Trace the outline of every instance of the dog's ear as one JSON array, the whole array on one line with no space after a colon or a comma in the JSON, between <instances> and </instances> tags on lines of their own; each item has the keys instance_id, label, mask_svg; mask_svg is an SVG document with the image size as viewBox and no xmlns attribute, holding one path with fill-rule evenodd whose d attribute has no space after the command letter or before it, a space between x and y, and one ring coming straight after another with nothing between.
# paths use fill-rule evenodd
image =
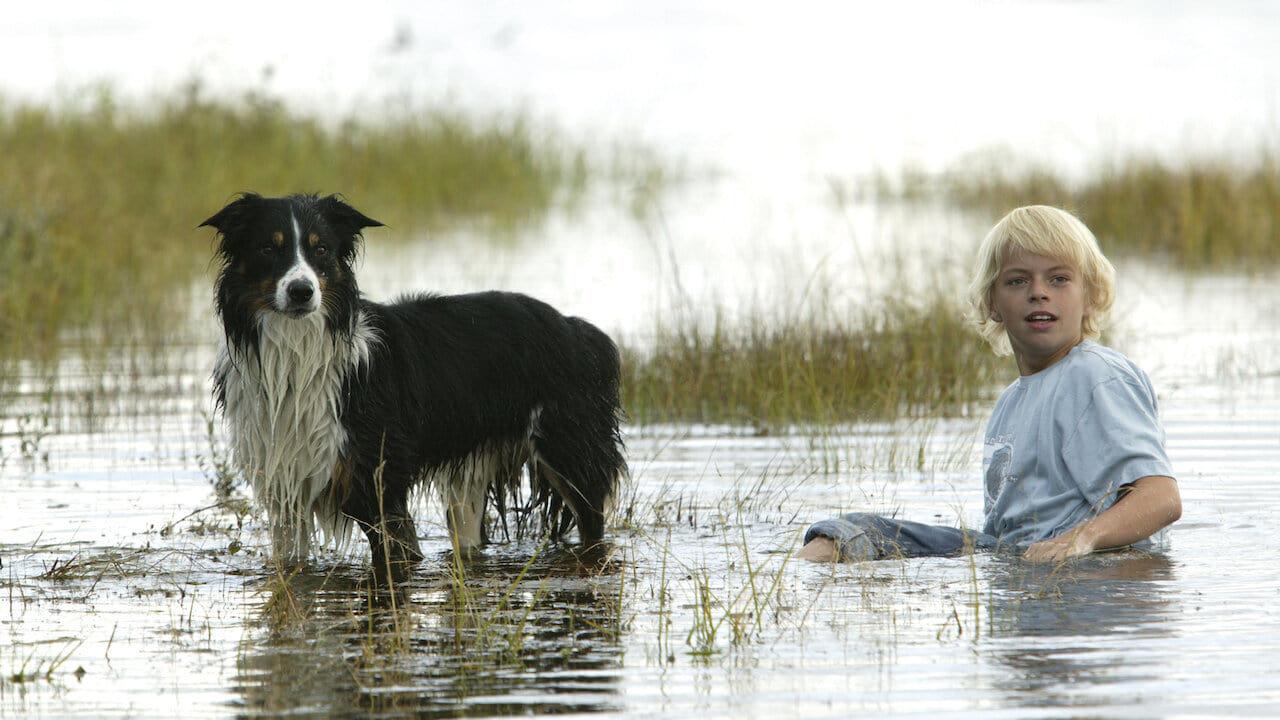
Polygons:
<instances>
[{"instance_id":1,"label":"dog's ear","mask_svg":"<svg viewBox=\"0 0 1280 720\"><path fill-rule=\"evenodd\" d=\"M255 193L247 192L242 194L215 214L201 223L198 227L212 227L225 236L246 225L255 212L259 209L263 197Z\"/></svg>"},{"instance_id":2,"label":"dog's ear","mask_svg":"<svg viewBox=\"0 0 1280 720\"><path fill-rule=\"evenodd\" d=\"M345 237L353 238L360 235L363 229L369 227L384 227L383 223L366 216L347 203L339 195L330 195L320 199L318 206L324 220L333 229Z\"/></svg>"}]
</instances>

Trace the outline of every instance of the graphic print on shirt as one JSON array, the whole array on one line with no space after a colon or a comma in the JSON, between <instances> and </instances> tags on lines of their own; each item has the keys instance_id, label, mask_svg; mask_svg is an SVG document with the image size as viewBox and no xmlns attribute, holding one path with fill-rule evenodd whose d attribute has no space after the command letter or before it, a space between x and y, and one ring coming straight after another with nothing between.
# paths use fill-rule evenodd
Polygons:
<instances>
[{"instance_id":1,"label":"graphic print on shirt","mask_svg":"<svg viewBox=\"0 0 1280 720\"><path fill-rule=\"evenodd\" d=\"M998 498L1004 494L1006 487L1016 481L1012 473L1012 449L1014 438L1012 434L1006 434L989 437L984 446L984 458L983 462L984 476L985 510L989 512Z\"/></svg>"}]
</instances>

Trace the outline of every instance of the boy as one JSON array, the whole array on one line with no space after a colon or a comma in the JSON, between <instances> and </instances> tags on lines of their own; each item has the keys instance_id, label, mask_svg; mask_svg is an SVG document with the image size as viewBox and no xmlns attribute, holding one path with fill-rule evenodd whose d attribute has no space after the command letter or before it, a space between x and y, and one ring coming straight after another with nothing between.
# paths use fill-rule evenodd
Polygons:
<instances>
[{"instance_id":1,"label":"boy","mask_svg":"<svg viewBox=\"0 0 1280 720\"><path fill-rule=\"evenodd\" d=\"M1095 342L1114 300L1114 268L1101 252L1092 233L1070 213L1048 206L1028 206L1011 211L992 228L980 247L969 297L982 334L998 355L1013 354L1021 376L1001 394L987 426L984 452L985 520L983 532L925 525L856 512L809 527L799 557L816 561L856 560L889 557L954 554L968 548L1017 548L1030 561L1056 562L1102 550L1131 546L1147 549L1163 544L1163 529L1181 516L1180 495L1164 450L1155 394L1145 373L1121 354Z\"/></svg>"}]
</instances>

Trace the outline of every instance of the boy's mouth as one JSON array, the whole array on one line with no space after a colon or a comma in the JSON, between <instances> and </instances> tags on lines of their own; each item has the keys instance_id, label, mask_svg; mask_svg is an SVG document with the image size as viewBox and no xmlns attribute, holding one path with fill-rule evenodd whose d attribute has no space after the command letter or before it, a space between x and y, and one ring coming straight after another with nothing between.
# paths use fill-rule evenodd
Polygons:
<instances>
[{"instance_id":1,"label":"boy's mouth","mask_svg":"<svg viewBox=\"0 0 1280 720\"><path fill-rule=\"evenodd\" d=\"M1025 316L1024 320L1031 328L1041 330L1049 328L1058 318L1050 312L1038 311Z\"/></svg>"}]
</instances>

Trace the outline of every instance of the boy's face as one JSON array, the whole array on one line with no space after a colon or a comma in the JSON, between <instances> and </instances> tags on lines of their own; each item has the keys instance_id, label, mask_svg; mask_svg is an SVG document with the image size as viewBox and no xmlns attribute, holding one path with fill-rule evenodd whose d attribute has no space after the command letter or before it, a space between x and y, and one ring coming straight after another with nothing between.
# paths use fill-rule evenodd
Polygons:
<instances>
[{"instance_id":1,"label":"boy's face","mask_svg":"<svg viewBox=\"0 0 1280 720\"><path fill-rule=\"evenodd\" d=\"M1021 375L1028 375L1041 371L1061 359L1083 339L1082 324L1088 311L1083 278L1078 270L1067 262L1059 259L1017 250L1006 255L992 292L993 319L1004 323Z\"/></svg>"}]
</instances>

